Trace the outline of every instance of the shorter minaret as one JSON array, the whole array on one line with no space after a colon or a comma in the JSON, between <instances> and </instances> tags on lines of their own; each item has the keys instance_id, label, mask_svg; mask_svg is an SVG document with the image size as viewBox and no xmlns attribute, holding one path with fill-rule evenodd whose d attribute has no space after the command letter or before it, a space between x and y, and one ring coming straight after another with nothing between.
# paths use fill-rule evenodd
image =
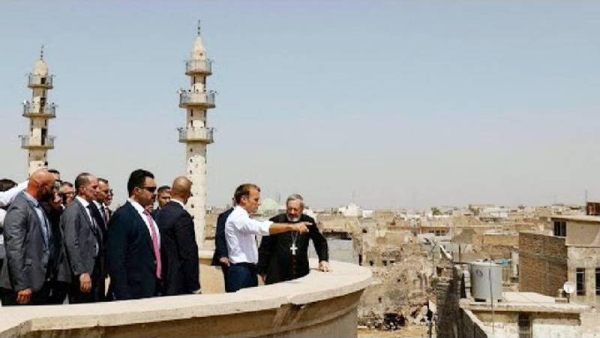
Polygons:
<instances>
[{"instance_id":1,"label":"shorter minaret","mask_svg":"<svg viewBox=\"0 0 600 338\"><path fill-rule=\"evenodd\" d=\"M49 74L48 68L44 60L44 46L41 46L40 59L36 62L34 70L28 77L28 87L32 89L32 101L23 101L23 116L29 119L29 135L20 135L21 141L21 147L28 150L28 165L30 174L41 167L48 165L47 156L48 149L54 149L54 141L55 137L48 135L48 121L56 117L56 104L48 102L48 93L53 87L53 75Z\"/></svg>"}]
</instances>

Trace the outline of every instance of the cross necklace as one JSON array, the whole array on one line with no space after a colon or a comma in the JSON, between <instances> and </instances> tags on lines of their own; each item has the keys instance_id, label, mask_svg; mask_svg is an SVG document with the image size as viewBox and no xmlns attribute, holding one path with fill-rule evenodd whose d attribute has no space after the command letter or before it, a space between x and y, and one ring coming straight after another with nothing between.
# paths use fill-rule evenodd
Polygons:
<instances>
[{"instance_id":1,"label":"cross necklace","mask_svg":"<svg viewBox=\"0 0 600 338\"><path fill-rule=\"evenodd\" d=\"M294 231L294 232L291 233L292 241L292 245L290 248L291 251L294 256L296 255L296 252L298 248L296 245L297 237L298 237L298 233Z\"/></svg>"}]
</instances>

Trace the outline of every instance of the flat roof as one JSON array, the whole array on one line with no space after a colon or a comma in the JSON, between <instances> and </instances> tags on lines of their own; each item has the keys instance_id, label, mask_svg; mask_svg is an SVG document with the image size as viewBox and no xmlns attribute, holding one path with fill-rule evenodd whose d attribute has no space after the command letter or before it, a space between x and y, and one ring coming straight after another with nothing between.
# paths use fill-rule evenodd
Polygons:
<instances>
[{"instance_id":1,"label":"flat roof","mask_svg":"<svg viewBox=\"0 0 600 338\"><path fill-rule=\"evenodd\" d=\"M571 303L556 303L555 298L537 293L533 292L503 292L503 300L500 302L494 302L494 311L501 312L534 312L557 313L579 313L587 311L591 308L586 305ZM471 299L462 299L460 302L460 307L468 310L481 312L484 311L492 311L490 302L476 302Z\"/></svg>"},{"instance_id":2,"label":"flat roof","mask_svg":"<svg viewBox=\"0 0 600 338\"><path fill-rule=\"evenodd\" d=\"M577 215L568 215L560 216L562 215L557 215L555 216L550 216L552 220L556 220L575 221L579 222L596 223L600 223L600 216Z\"/></svg>"}]
</instances>

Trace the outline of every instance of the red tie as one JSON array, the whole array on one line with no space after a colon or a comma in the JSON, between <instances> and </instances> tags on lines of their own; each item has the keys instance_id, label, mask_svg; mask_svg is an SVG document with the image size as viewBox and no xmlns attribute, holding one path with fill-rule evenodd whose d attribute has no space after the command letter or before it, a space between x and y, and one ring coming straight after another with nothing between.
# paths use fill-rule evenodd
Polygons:
<instances>
[{"instance_id":1,"label":"red tie","mask_svg":"<svg viewBox=\"0 0 600 338\"><path fill-rule=\"evenodd\" d=\"M157 233L155 228L155 224L149 212L145 210L144 213L145 214L150 225L150 229L153 245L154 253L156 260L156 274L157 278L161 279L161 272L162 268L160 250L160 246Z\"/></svg>"}]
</instances>

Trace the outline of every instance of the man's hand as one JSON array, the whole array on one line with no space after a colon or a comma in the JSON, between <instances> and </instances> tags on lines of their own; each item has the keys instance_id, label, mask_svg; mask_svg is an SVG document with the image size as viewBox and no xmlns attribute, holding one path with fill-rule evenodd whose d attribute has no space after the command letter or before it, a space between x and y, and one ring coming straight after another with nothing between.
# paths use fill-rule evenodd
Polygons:
<instances>
[{"instance_id":1,"label":"man's hand","mask_svg":"<svg viewBox=\"0 0 600 338\"><path fill-rule=\"evenodd\" d=\"M28 288L17 292L17 303L20 304L24 305L25 304L29 304L31 300L32 294L33 293L31 288Z\"/></svg>"},{"instance_id":2,"label":"man's hand","mask_svg":"<svg viewBox=\"0 0 600 338\"><path fill-rule=\"evenodd\" d=\"M79 276L80 283L80 291L84 293L88 293L90 292L92 287L92 283L90 275L88 273L84 273Z\"/></svg>"},{"instance_id":3,"label":"man's hand","mask_svg":"<svg viewBox=\"0 0 600 338\"><path fill-rule=\"evenodd\" d=\"M266 274L262 273L263 274L259 274L259 275L261 279L263 284L266 284Z\"/></svg>"},{"instance_id":4,"label":"man's hand","mask_svg":"<svg viewBox=\"0 0 600 338\"><path fill-rule=\"evenodd\" d=\"M331 272L332 270L332 269L327 261L321 261L319 264L319 268L318 266L319 271L327 272Z\"/></svg>"},{"instance_id":5,"label":"man's hand","mask_svg":"<svg viewBox=\"0 0 600 338\"><path fill-rule=\"evenodd\" d=\"M223 257L219 259L220 264L223 265L227 266L228 267L230 266L230 262L228 258L229 257Z\"/></svg>"},{"instance_id":6,"label":"man's hand","mask_svg":"<svg viewBox=\"0 0 600 338\"><path fill-rule=\"evenodd\" d=\"M292 224L293 230L291 231L296 231L300 233L300 234L309 232L308 227L309 226L312 224L308 222L298 222L300 223L296 223Z\"/></svg>"}]
</instances>

